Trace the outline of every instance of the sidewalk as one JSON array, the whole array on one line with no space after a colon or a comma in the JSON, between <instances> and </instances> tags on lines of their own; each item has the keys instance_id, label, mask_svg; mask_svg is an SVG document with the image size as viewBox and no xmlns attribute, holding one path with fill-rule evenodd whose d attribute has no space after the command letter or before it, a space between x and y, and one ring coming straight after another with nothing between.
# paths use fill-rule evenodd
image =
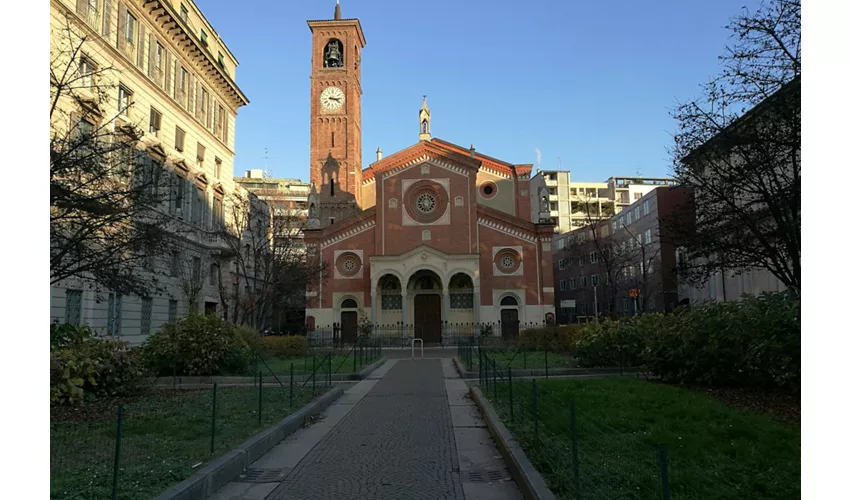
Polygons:
<instances>
[{"instance_id":1,"label":"sidewalk","mask_svg":"<svg viewBox=\"0 0 850 500\"><path fill-rule=\"evenodd\" d=\"M466 385L456 374L449 359L390 360L368 378L351 388L325 412L322 420L293 434L252 465L240 479L227 485L210 498L214 500L284 500L324 498L337 500L384 499L520 499L521 495L509 476L476 408L468 397Z\"/></svg>"}]
</instances>

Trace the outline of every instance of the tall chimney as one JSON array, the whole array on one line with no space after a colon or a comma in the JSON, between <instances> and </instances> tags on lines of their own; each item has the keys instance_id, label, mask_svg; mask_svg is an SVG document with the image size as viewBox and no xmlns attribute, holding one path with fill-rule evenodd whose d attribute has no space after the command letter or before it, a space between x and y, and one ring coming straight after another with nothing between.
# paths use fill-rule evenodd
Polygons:
<instances>
[{"instance_id":1,"label":"tall chimney","mask_svg":"<svg viewBox=\"0 0 850 500\"><path fill-rule=\"evenodd\" d=\"M376 152L376 156L377 160L375 161L380 161L382 158L382 151L380 147L379 146Z\"/></svg>"},{"instance_id":2,"label":"tall chimney","mask_svg":"<svg viewBox=\"0 0 850 500\"><path fill-rule=\"evenodd\" d=\"M341 8L339 2L339 0L337 0L336 7L335 5L334 18L335 20L339 20L342 19L341 12Z\"/></svg>"}]
</instances>

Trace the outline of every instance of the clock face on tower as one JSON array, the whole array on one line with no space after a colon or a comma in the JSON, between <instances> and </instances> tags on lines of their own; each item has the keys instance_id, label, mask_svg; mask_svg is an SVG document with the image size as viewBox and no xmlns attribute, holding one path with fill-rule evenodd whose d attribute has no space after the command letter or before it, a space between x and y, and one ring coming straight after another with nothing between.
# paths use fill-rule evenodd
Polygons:
<instances>
[{"instance_id":1,"label":"clock face on tower","mask_svg":"<svg viewBox=\"0 0 850 500\"><path fill-rule=\"evenodd\" d=\"M322 108L326 110L335 111L341 108L345 101L345 96L342 90L336 87L327 87L322 92L320 96L320 101Z\"/></svg>"}]
</instances>

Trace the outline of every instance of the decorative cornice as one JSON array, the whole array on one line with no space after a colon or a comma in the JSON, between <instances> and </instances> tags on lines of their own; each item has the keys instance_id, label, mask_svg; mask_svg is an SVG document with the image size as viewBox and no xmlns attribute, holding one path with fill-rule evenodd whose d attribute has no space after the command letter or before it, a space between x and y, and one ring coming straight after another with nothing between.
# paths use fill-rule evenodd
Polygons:
<instances>
[{"instance_id":1,"label":"decorative cornice","mask_svg":"<svg viewBox=\"0 0 850 500\"><path fill-rule=\"evenodd\" d=\"M480 160L454 152L425 140L373 163L370 166L375 175L393 170L420 162L427 158L429 161L452 165L457 168L464 168L468 170L477 171L481 165Z\"/></svg>"},{"instance_id":2,"label":"decorative cornice","mask_svg":"<svg viewBox=\"0 0 850 500\"><path fill-rule=\"evenodd\" d=\"M358 226L356 226L341 233L337 234L330 238L323 241L321 246L330 246L350 238L370 229L374 227L377 223L373 220L369 220Z\"/></svg>"},{"instance_id":3,"label":"decorative cornice","mask_svg":"<svg viewBox=\"0 0 850 500\"><path fill-rule=\"evenodd\" d=\"M409 162L384 172L384 178L388 178L399 174L411 168L426 162L465 177L469 177L469 170L458 167L447 162L443 161L428 154L423 155L414 159Z\"/></svg>"},{"instance_id":4,"label":"decorative cornice","mask_svg":"<svg viewBox=\"0 0 850 500\"><path fill-rule=\"evenodd\" d=\"M519 238L530 243L537 244L537 239L533 235L504 223L484 217L479 214L478 221L479 225L490 228L508 235Z\"/></svg>"}]
</instances>

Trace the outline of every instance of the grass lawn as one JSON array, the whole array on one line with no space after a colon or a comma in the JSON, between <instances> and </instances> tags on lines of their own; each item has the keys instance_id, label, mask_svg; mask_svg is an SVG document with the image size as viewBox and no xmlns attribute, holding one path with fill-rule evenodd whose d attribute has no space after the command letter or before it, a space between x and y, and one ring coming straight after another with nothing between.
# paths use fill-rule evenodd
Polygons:
<instances>
[{"instance_id":1,"label":"grass lawn","mask_svg":"<svg viewBox=\"0 0 850 500\"><path fill-rule=\"evenodd\" d=\"M118 498L129 500L148 500L190 476L204 463L229 451L260 430L271 425L303 406L313 398L311 388L294 391L292 407L289 394L275 385L264 385L262 423L258 419L259 398L257 388L219 388L216 397L215 453L210 454L212 423L212 390L182 391L159 391L125 401L118 483ZM115 447L116 416L118 401L101 401L78 409L55 409L51 416L51 499L110 499ZM317 396L324 392L326 388L316 389Z\"/></svg>"},{"instance_id":2,"label":"grass lawn","mask_svg":"<svg viewBox=\"0 0 850 500\"><path fill-rule=\"evenodd\" d=\"M677 387L630 378L611 377L600 379L538 381L538 443L536 447L530 382L514 382L512 389L515 422L511 422L507 384L498 385L499 399L496 405L503 420L559 498L575 498L575 488L571 441L569 400L575 401L581 499L621 498L638 499L662 499L658 447L659 442L666 446L669 458L669 474L672 499L796 499L800 497L800 423L781 424L766 416L731 408L708 396Z\"/></svg>"},{"instance_id":3,"label":"grass lawn","mask_svg":"<svg viewBox=\"0 0 850 500\"><path fill-rule=\"evenodd\" d=\"M488 351L488 356L496 361L498 367L505 370L509 367L515 370L522 369L543 369L548 365L549 368L562 368L575 367L576 365L573 358L565 354L559 354L554 352L534 351L530 351L524 352L520 350L499 352L495 351ZM478 358L477 353L472 357L473 366L469 369L473 371L478 370Z\"/></svg>"}]
</instances>

